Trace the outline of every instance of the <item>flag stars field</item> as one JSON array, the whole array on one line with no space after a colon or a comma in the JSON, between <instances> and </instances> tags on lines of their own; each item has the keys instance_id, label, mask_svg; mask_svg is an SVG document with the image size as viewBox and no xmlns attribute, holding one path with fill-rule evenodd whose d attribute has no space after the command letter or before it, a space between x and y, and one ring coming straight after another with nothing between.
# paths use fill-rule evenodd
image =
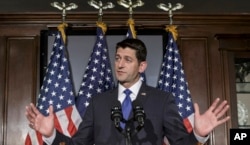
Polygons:
<instances>
[{"instance_id":1,"label":"flag stars field","mask_svg":"<svg viewBox=\"0 0 250 145\"><path fill-rule=\"evenodd\" d=\"M114 88L114 82L112 77L113 77L111 69L111 66L108 54L108 50L106 46L106 40L102 30L101 27L97 27L97 37L94 47L84 74L83 77L76 101L76 105L79 112L80 112L81 116L84 116L86 108L87 108L89 104L92 97L93 96L106 91Z\"/></svg>"}]
</instances>

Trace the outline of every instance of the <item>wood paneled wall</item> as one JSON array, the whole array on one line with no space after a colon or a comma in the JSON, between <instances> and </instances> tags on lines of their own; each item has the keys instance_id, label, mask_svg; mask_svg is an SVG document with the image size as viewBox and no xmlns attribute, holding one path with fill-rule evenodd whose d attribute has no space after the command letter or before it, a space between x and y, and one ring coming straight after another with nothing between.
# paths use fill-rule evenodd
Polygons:
<instances>
[{"instance_id":1,"label":"wood paneled wall","mask_svg":"<svg viewBox=\"0 0 250 145\"><path fill-rule=\"evenodd\" d=\"M48 29L48 27L56 27L61 21L61 15L53 13L35 13L29 14L0 14L0 105L0 123L1 127L0 134L0 144L5 145L14 145L23 144L28 130L28 124L24 114L25 106L31 102L35 102L35 99L39 90L39 72L40 67L39 56L40 30ZM178 43L182 58L185 72L193 100L200 104L201 112L204 112L215 98L228 99L227 93L230 88L224 84L225 79L222 58L219 48L219 42L215 37L216 34L239 34L250 33L250 15L237 14L231 15L204 15L182 14L176 14L174 17L174 22L178 27ZM164 25L168 24L166 13L158 13L154 14L148 13L138 13L134 15L136 29L164 29ZM67 16L67 23L74 24L73 29L89 29L94 28L97 17L96 13L72 13ZM216 128L212 134L208 144L213 145L228 145L228 140L229 130L233 123L231 121ZM104 16L103 21L108 24L109 29L117 29L126 27L126 23L128 16L124 13L109 13ZM231 115L231 109L228 114Z\"/></svg>"}]
</instances>

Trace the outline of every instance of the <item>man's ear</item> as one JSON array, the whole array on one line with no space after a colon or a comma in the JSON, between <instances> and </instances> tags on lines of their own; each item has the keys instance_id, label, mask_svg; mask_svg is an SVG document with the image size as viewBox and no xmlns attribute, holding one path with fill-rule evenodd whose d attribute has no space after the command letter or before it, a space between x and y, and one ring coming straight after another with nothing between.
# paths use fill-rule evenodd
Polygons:
<instances>
[{"instance_id":1,"label":"man's ear","mask_svg":"<svg viewBox=\"0 0 250 145\"><path fill-rule=\"evenodd\" d=\"M146 61L142 61L140 64L139 69L140 74L141 73L145 71L147 67L147 62Z\"/></svg>"}]
</instances>

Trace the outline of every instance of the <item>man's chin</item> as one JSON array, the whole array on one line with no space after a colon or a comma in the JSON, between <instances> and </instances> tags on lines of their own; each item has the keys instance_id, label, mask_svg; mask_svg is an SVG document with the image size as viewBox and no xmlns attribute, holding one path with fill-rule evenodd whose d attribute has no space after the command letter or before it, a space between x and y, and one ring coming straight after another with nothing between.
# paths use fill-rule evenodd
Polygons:
<instances>
[{"instance_id":1,"label":"man's chin","mask_svg":"<svg viewBox=\"0 0 250 145\"><path fill-rule=\"evenodd\" d=\"M118 82L122 84L126 82L123 80L118 80Z\"/></svg>"},{"instance_id":2,"label":"man's chin","mask_svg":"<svg viewBox=\"0 0 250 145\"><path fill-rule=\"evenodd\" d=\"M126 83L126 81L122 79L118 79L118 81L121 85L122 84Z\"/></svg>"}]
</instances>

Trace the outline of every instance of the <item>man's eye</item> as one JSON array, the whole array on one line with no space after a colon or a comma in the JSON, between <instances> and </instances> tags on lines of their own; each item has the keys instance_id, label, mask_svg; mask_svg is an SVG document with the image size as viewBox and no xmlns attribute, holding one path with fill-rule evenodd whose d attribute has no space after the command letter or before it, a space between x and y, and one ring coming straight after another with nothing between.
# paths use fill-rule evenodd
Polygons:
<instances>
[{"instance_id":1,"label":"man's eye","mask_svg":"<svg viewBox=\"0 0 250 145\"><path fill-rule=\"evenodd\" d=\"M125 60L128 62L132 62L132 59L128 58Z\"/></svg>"},{"instance_id":2,"label":"man's eye","mask_svg":"<svg viewBox=\"0 0 250 145\"><path fill-rule=\"evenodd\" d=\"M117 61L120 60L120 57L115 57L116 62Z\"/></svg>"}]
</instances>

